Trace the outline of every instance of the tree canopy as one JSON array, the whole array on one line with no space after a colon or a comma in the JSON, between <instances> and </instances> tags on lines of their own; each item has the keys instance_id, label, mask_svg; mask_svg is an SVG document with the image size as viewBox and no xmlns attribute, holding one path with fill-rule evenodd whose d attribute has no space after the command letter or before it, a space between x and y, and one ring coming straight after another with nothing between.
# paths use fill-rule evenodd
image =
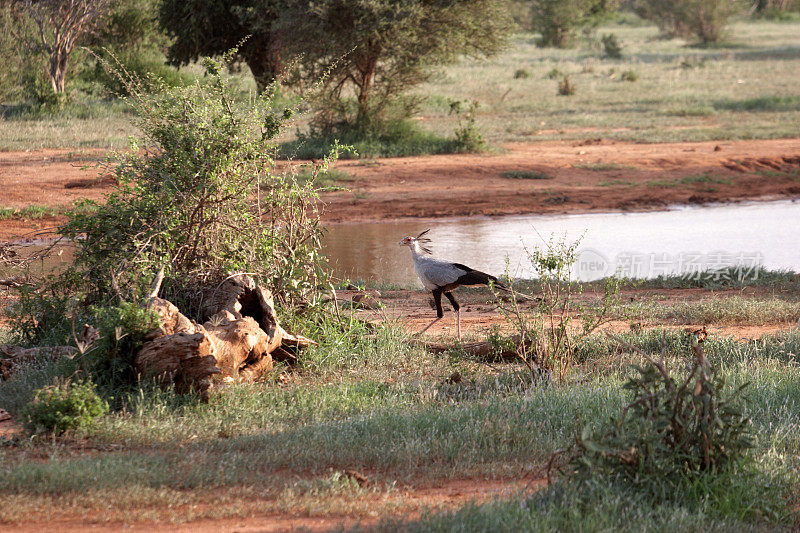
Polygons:
<instances>
[{"instance_id":1,"label":"tree canopy","mask_svg":"<svg viewBox=\"0 0 800 533\"><path fill-rule=\"evenodd\" d=\"M172 64L179 65L187 64L205 56L217 56L238 47L235 59L245 62L251 70L260 91L277 79L282 69L281 52L283 46L280 32L275 28L280 12L280 7L288 2L277 0L237 0L222 2L215 0L162 0L159 11L159 21L161 26L174 41L169 50L169 57Z\"/></svg>"},{"instance_id":2,"label":"tree canopy","mask_svg":"<svg viewBox=\"0 0 800 533\"><path fill-rule=\"evenodd\" d=\"M381 118L391 106L400 102L407 112L413 101L397 98L409 88L428 79L436 67L456 60L460 55L483 56L494 54L504 47L512 24L504 2L496 0L323 0L312 2L297 2L289 19L295 24L291 52L302 55L301 75L309 84L321 80L326 101L326 113L336 115L343 121L360 129L370 127L370 123ZM323 117L325 123L333 123L337 116Z\"/></svg>"},{"instance_id":3,"label":"tree canopy","mask_svg":"<svg viewBox=\"0 0 800 533\"><path fill-rule=\"evenodd\" d=\"M246 39L235 56L249 66L261 90L281 75L284 57L299 58L286 82L306 86L321 83L322 96L330 116L362 126L384 113L389 106L400 102L397 96L430 76L434 67L453 61L460 55L477 56L494 54L504 46L512 24L504 1L496 0L238 0L231 2L218 2L211 0L164 0L160 9L160 24L176 39L168 52L173 63L184 64L204 55L220 55Z\"/></svg>"}]
</instances>

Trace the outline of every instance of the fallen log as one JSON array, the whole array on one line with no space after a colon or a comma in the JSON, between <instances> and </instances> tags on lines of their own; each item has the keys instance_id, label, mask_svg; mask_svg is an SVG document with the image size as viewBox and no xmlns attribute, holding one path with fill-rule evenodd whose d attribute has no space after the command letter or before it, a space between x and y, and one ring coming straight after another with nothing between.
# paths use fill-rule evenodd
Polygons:
<instances>
[{"instance_id":1,"label":"fallen log","mask_svg":"<svg viewBox=\"0 0 800 533\"><path fill-rule=\"evenodd\" d=\"M193 333L184 331L156 338L145 343L135 357L134 363L137 370L143 378L155 380L163 384L174 384L178 393L185 393L193 388L204 396L211 386L210 377L221 372L213 355L214 346L205 331Z\"/></svg>"},{"instance_id":2,"label":"fallen log","mask_svg":"<svg viewBox=\"0 0 800 533\"><path fill-rule=\"evenodd\" d=\"M278 360L291 362L296 359L299 351L315 343L309 339L286 332L279 324L272 295L267 289L260 287L247 275L237 275L227 279L208 294L202 307L202 315L208 319L201 325L188 319L171 302L157 297L158 287L156 283L147 306L159 316L160 327L146 335L147 340L135 358L136 369L143 376L154 378L163 383L173 383L180 393L193 389L205 397L213 386L213 377L253 380L270 371L273 366L273 353Z\"/></svg>"},{"instance_id":3,"label":"fallen log","mask_svg":"<svg viewBox=\"0 0 800 533\"><path fill-rule=\"evenodd\" d=\"M504 343L501 349L496 342L482 341L458 345L421 340L417 340L416 343L428 351L435 354L439 354L455 348L459 349L469 356L479 360L492 361L510 361L519 360L522 353L522 349L521 336L519 334L508 337ZM529 351L532 345L529 338L525 344L525 350Z\"/></svg>"}]
</instances>

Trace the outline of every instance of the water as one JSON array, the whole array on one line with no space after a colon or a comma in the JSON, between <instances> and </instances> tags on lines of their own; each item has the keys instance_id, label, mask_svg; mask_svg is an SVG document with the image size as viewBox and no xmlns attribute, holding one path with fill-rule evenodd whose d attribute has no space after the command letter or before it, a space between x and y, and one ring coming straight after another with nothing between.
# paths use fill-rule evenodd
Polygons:
<instances>
[{"instance_id":1,"label":"water","mask_svg":"<svg viewBox=\"0 0 800 533\"><path fill-rule=\"evenodd\" d=\"M504 273L508 256L511 275L525 279L535 276L524 249L546 246L552 235L572 242L582 237L574 277L586 281L613 274L644 278L665 274L693 275L697 272L718 270L726 266L739 265L739 274L747 276L757 264L769 269L800 270L800 202L782 201L700 207L683 207L665 211L642 213L616 213L459 219L427 221L409 221L331 225L325 241L325 249L338 277L396 283L407 286L418 285L408 249L397 244L405 235L415 235L429 227L434 256L451 260L496 275Z\"/></svg>"}]
</instances>

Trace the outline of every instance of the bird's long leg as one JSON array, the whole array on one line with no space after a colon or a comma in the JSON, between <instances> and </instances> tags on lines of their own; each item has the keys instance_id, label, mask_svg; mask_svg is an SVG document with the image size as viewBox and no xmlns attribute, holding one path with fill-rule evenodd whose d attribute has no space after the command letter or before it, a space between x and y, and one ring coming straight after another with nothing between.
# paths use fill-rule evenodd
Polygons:
<instances>
[{"instance_id":1,"label":"bird's long leg","mask_svg":"<svg viewBox=\"0 0 800 533\"><path fill-rule=\"evenodd\" d=\"M442 289L437 288L432 291L437 311L437 317L423 329L416 334L419 335L423 333L429 329L429 328L443 317L443 310L441 302Z\"/></svg>"},{"instance_id":2,"label":"bird's long leg","mask_svg":"<svg viewBox=\"0 0 800 533\"><path fill-rule=\"evenodd\" d=\"M456 313L457 321L457 336L460 341L461 338L460 315L460 307L457 301L456 301L452 292L449 291L444 293L450 302L453 308Z\"/></svg>"}]
</instances>

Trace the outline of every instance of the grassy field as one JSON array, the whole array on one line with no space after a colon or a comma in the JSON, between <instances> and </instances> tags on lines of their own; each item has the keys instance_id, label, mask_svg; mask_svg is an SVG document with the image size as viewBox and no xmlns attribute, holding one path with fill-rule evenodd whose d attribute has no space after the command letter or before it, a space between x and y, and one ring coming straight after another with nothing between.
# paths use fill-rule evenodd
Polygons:
<instances>
[{"instance_id":1,"label":"grassy field","mask_svg":"<svg viewBox=\"0 0 800 533\"><path fill-rule=\"evenodd\" d=\"M800 65L800 33L797 24L748 22L734 25L728 43L712 48L689 47L682 40L658 40L656 27L619 26L600 28L597 35L615 33L623 45L623 57L617 60L604 58L599 42L569 50L539 49L532 36L518 36L509 51L497 58L486 62L464 61L448 70L438 81L426 85L419 91L428 101L420 119L425 126L443 133L454 127L446 115L448 98L475 99L481 104L478 126L493 143L542 139L578 139L598 137L648 142L694 141L716 139L752 139L796 136L800 112L800 90L796 82L796 73ZM557 86L566 74L577 88L574 96L557 96ZM632 82L621 79L624 71L635 71L638 81ZM519 70L527 72L529 77L514 77Z\"/></svg>"},{"instance_id":2,"label":"grassy field","mask_svg":"<svg viewBox=\"0 0 800 533\"><path fill-rule=\"evenodd\" d=\"M0 523L24 523L40 509L49 508L49 519L68 518L104 522L180 522L278 513L305 516L346 516L379 521L372 526L387 530L610 530L738 530L791 527L796 517L791 510L797 497L797 468L800 457L800 379L797 372L800 337L796 329L753 341L714 336L705 344L710 363L725 376L730 389L749 382L744 398L745 412L752 420L757 443L739 470L700 477L666 495L654 495L612 479L598 478L579 486L567 482L456 510L432 508L408 498L409 490L457 479L541 479L551 453L570 444L584 427L597 428L619 415L628 395L620 387L642 357L602 335L592 335L576 348L576 366L564 382L544 377L532 382L523 364L483 363L464 355L458 348L435 356L412 343L406 330L393 323L372 333L357 329L343 336L334 323L308 333L321 341L294 370L279 368L262 383L234 385L205 404L146 388L125 398L123 409L103 418L96 427L61 439L36 437L0 441ZM795 293L779 295L797 276L773 277L774 297L745 300L734 291L722 294L712 305L656 306L643 310L654 320L740 324L744 314L760 320L771 315L794 322L800 315ZM668 364L679 369L688 365L689 336L679 331L654 328L624 334L623 339L647 353L658 354L665 343ZM35 390L65 371L52 364L33 367L0 384L0 405L17 414ZM361 485L345 473L354 470L367 476L369 483ZM631 310L624 306L615 310L623 316Z\"/></svg>"},{"instance_id":3,"label":"grassy field","mask_svg":"<svg viewBox=\"0 0 800 533\"><path fill-rule=\"evenodd\" d=\"M681 40L659 40L656 27L621 25L599 28L597 36L570 50L537 49L534 35L524 34L514 37L508 52L486 61L463 60L415 91L424 101L417 122L425 129L449 137L456 127L456 118L448 115L451 100L476 100L479 104L477 127L492 144L543 139L583 139L599 137L646 142L656 142L795 137L800 119L800 91L796 74L800 68L800 23L748 22L734 24L728 42L712 48L691 47ZM133 130L122 102L92 101L72 103L61 117L31 115L17 108L6 109L0 122L0 150L49 148L124 147ZM613 32L624 46L622 59L604 59L599 36ZM573 96L557 96L558 84L567 74L577 90ZM246 79L242 81L243 91L250 87Z\"/></svg>"}]
</instances>

